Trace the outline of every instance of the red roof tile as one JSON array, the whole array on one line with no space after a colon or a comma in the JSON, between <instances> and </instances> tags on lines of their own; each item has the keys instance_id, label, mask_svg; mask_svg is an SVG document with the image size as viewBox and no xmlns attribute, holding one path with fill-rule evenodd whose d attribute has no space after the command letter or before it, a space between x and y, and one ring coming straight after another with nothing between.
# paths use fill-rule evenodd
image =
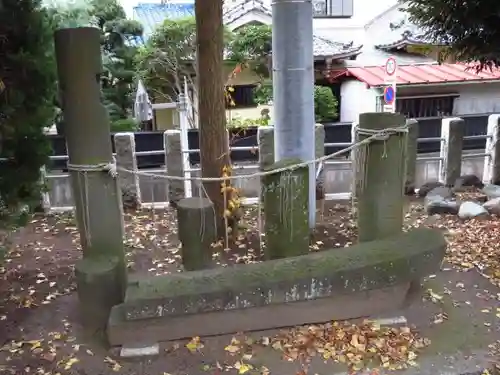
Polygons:
<instances>
[{"instance_id":1,"label":"red roof tile","mask_svg":"<svg viewBox=\"0 0 500 375\"><path fill-rule=\"evenodd\" d=\"M460 64L428 64L399 66L397 73L397 84L402 85L411 85L431 83L433 84L446 83L494 81L500 81L500 69L487 70L477 73L474 68L470 68L470 65ZM383 66L377 67L356 67L346 68L343 74L336 74L333 71L329 76L338 77L342 75L347 76L351 76L371 86L380 86L385 84L385 71Z\"/></svg>"}]
</instances>

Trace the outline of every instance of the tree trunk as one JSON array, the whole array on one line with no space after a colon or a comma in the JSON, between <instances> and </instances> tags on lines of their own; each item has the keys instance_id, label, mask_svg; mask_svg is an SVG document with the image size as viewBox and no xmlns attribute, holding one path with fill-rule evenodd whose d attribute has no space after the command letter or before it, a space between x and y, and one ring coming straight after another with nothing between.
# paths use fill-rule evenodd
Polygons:
<instances>
[{"instance_id":1,"label":"tree trunk","mask_svg":"<svg viewBox=\"0 0 500 375\"><path fill-rule=\"evenodd\" d=\"M230 165L226 127L224 85L223 58L224 43L223 36L223 0L196 0L195 9L197 36L198 98L200 137L201 168L203 177L221 177L223 168ZM209 198L214 204L217 217L219 235L224 233L223 218L225 205L220 182L206 182L204 186Z\"/></svg>"}]
</instances>

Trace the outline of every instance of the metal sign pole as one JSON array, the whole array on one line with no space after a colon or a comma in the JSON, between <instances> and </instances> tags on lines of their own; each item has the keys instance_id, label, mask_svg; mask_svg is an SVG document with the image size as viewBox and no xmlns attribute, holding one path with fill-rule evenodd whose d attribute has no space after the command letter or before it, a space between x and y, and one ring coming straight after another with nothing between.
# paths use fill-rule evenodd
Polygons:
<instances>
[{"instance_id":1,"label":"metal sign pole","mask_svg":"<svg viewBox=\"0 0 500 375\"><path fill-rule=\"evenodd\" d=\"M385 81L386 85L384 88L384 98L383 112L396 113L396 93L397 71L397 63L394 57L389 57L386 62L385 67Z\"/></svg>"}]
</instances>

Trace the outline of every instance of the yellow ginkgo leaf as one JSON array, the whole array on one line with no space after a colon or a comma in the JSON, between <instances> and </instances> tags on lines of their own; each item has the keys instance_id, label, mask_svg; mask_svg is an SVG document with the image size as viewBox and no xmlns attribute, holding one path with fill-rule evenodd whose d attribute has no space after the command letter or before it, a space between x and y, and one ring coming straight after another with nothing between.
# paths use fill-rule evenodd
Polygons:
<instances>
[{"instance_id":1,"label":"yellow ginkgo leaf","mask_svg":"<svg viewBox=\"0 0 500 375\"><path fill-rule=\"evenodd\" d=\"M69 370L75 364L79 362L79 359L72 357L74 358L70 358L66 363L64 367L64 370Z\"/></svg>"},{"instance_id":2,"label":"yellow ginkgo leaf","mask_svg":"<svg viewBox=\"0 0 500 375\"><path fill-rule=\"evenodd\" d=\"M234 367L238 370L238 374L244 374L253 369L253 366L249 364L246 364L242 362L239 361L235 363Z\"/></svg>"},{"instance_id":3,"label":"yellow ginkgo leaf","mask_svg":"<svg viewBox=\"0 0 500 375\"><path fill-rule=\"evenodd\" d=\"M201 343L200 337L195 337L191 339L191 341L186 344L186 347L189 351L194 352L198 351L205 346Z\"/></svg>"}]
</instances>

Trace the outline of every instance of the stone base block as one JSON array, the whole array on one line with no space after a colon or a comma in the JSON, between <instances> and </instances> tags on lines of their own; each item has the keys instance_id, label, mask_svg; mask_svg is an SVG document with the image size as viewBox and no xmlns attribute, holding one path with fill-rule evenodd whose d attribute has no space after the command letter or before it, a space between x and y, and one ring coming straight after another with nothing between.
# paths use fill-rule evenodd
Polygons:
<instances>
[{"instance_id":1,"label":"stone base block","mask_svg":"<svg viewBox=\"0 0 500 375\"><path fill-rule=\"evenodd\" d=\"M124 283L122 277L122 266L117 258L97 257L99 258L85 258L76 263L75 270L75 275L77 283L77 290L79 301L80 315L85 327L90 334L104 332L110 312L111 308L123 301L124 289Z\"/></svg>"},{"instance_id":2,"label":"stone base block","mask_svg":"<svg viewBox=\"0 0 500 375\"><path fill-rule=\"evenodd\" d=\"M446 242L442 233L437 230L420 228L384 240L362 243L346 249L336 249L294 257L262 262L262 263L204 270L139 279L129 284L124 303L113 308L108 325L109 342L113 345L126 344L129 339L149 342L171 340L192 336L225 334L233 332L268 329L287 326L376 315L403 307L421 278L438 271L445 253Z\"/></svg>"},{"instance_id":3,"label":"stone base block","mask_svg":"<svg viewBox=\"0 0 500 375\"><path fill-rule=\"evenodd\" d=\"M409 283L405 283L396 286L334 297L264 306L248 309L230 310L201 314L182 315L174 317L129 321L125 319L124 305L115 306L111 313L108 325L108 340L111 346L125 345L139 341L167 341L200 336L209 336L262 330L307 324L374 316L399 309L404 303L409 287Z\"/></svg>"}]
</instances>

